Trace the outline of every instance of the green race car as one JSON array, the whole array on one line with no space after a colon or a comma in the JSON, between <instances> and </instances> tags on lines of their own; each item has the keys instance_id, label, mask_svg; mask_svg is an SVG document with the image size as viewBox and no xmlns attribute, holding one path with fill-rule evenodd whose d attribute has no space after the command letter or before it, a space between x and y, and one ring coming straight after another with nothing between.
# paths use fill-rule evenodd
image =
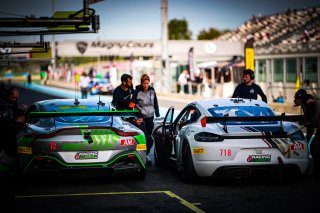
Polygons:
<instances>
[{"instance_id":1,"label":"green race car","mask_svg":"<svg viewBox=\"0 0 320 213\"><path fill-rule=\"evenodd\" d=\"M144 133L138 128L132 124L122 119L124 117L133 117L138 111L131 110L117 111L110 103L83 99L57 99L37 102L30 106L27 113L27 123L19 133L17 137L18 153L18 168L21 175L54 174L61 176L105 176L129 175L135 179L144 179L146 175L146 142Z\"/></svg>"}]
</instances>

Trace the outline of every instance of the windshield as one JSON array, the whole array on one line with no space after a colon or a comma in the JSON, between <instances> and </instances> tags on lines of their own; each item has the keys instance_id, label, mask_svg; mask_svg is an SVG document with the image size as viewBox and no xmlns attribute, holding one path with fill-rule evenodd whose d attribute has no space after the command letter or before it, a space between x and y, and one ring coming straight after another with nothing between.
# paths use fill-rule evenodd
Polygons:
<instances>
[{"instance_id":1,"label":"windshield","mask_svg":"<svg viewBox=\"0 0 320 213\"><path fill-rule=\"evenodd\" d=\"M62 117L40 118L35 118L31 119L29 123L39 127L51 127L55 125L55 122L59 122L60 124L64 126L82 124L80 125L96 123L95 124L95 125L99 125L100 123L104 125L110 125L111 121L110 116L60 116Z\"/></svg>"},{"instance_id":2,"label":"windshield","mask_svg":"<svg viewBox=\"0 0 320 213\"><path fill-rule=\"evenodd\" d=\"M208 110L213 117L224 117L222 116L229 117L237 117L258 116L275 116L275 113L269 108L264 107L248 106L227 106L225 107L219 107L209 108ZM228 121L227 124L230 125L245 124L249 125L258 124L275 124L278 122L274 121L263 121L249 122L245 122L241 121L241 122Z\"/></svg>"},{"instance_id":3,"label":"windshield","mask_svg":"<svg viewBox=\"0 0 320 213\"><path fill-rule=\"evenodd\" d=\"M67 124L76 124L97 123L102 123L111 122L111 116L106 116L104 115L100 116L92 115L94 116L86 115L77 115L77 112L88 112L93 111L106 110L105 106L100 108L94 105L81 105L77 106L71 105L61 105L57 106L55 105L51 105L47 107L47 111L52 112L72 112L76 114L69 116L61 116L53 117L55 116L44 118L35 118L31 119L29 123L33 124L40 127L48 127L53 126L55 122L57 122Z\"/></svg>"},{"instance_id":4,"label":"windshield","mask_svg":"<svg viewBox=\"0 0 320 213\"><path fill-rule=\"evenodd\" d=\"M58 122L69 123L85 123L102 122L106 122L110 120L110 116L65 116L61 117L56 117L56 121Z\"/></svg>"}]
</instances>

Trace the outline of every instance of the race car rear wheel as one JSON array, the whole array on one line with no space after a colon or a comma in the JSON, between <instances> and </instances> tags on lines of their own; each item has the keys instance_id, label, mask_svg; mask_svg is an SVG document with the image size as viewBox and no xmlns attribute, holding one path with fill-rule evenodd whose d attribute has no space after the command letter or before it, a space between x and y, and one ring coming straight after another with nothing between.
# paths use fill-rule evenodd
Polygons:
<instances>
[{"instance_id":1,"label":"race car rear wheel","mask_svg":"<svg viewBox=\"0 0 320 213\"><path fill-rule=\"evenodd\" d=\"M192 156L189 143L185 141L183 145L182 152L182 162L181 173L180 171L182 181L188 183L194 182L197 178L197 175L194 168Z\"/></svg>"},{"instance_id":2,"label":"race car rear wheel","mask_svg":"<svg viewBox=\"0 0 320 213\"><path fill-rule=\"evenodd\" d=\"M135 172L135 174L133 176L134 179L137 180L144 180L146 176L146 169L140 169L140 171Z\"/></svg>"}]
</instances>

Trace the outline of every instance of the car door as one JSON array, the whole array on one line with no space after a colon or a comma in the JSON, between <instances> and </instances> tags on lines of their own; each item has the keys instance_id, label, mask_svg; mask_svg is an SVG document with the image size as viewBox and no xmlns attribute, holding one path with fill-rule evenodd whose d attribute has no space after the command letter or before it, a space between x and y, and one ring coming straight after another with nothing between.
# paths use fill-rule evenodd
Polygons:
<instances>
[{"instance_id":1,"label":"car door","mask_svg":"<svg viewBox=\"0 0 320 213\"><path fill-rule=\"evenodd\" d=\"M170 159L171 155L173 136L173 127L172 129L174 111L174 107L173 106L168 109L168 110L163 120L159 125L155 127L152 134L155 142L155 149L154 153L156 166L161 166L167 163L168 163L169 159Z\"/></svg>"}]
</instances>

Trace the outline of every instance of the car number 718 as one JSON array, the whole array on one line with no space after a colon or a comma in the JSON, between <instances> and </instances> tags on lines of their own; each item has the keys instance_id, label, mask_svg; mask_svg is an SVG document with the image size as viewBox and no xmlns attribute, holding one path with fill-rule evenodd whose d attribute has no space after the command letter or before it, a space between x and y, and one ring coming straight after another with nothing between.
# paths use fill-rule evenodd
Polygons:
<instances>
[{"instance_id":1,"label":"car number 718","mask_svg":"<svg viewBox=\"0 0 320 213\"><path fill-rule=\"evenodd\" d=\"M232 153L231 149L220 149L220 156L231 156L232 154Z\"/></svg>"}]
</instances>

